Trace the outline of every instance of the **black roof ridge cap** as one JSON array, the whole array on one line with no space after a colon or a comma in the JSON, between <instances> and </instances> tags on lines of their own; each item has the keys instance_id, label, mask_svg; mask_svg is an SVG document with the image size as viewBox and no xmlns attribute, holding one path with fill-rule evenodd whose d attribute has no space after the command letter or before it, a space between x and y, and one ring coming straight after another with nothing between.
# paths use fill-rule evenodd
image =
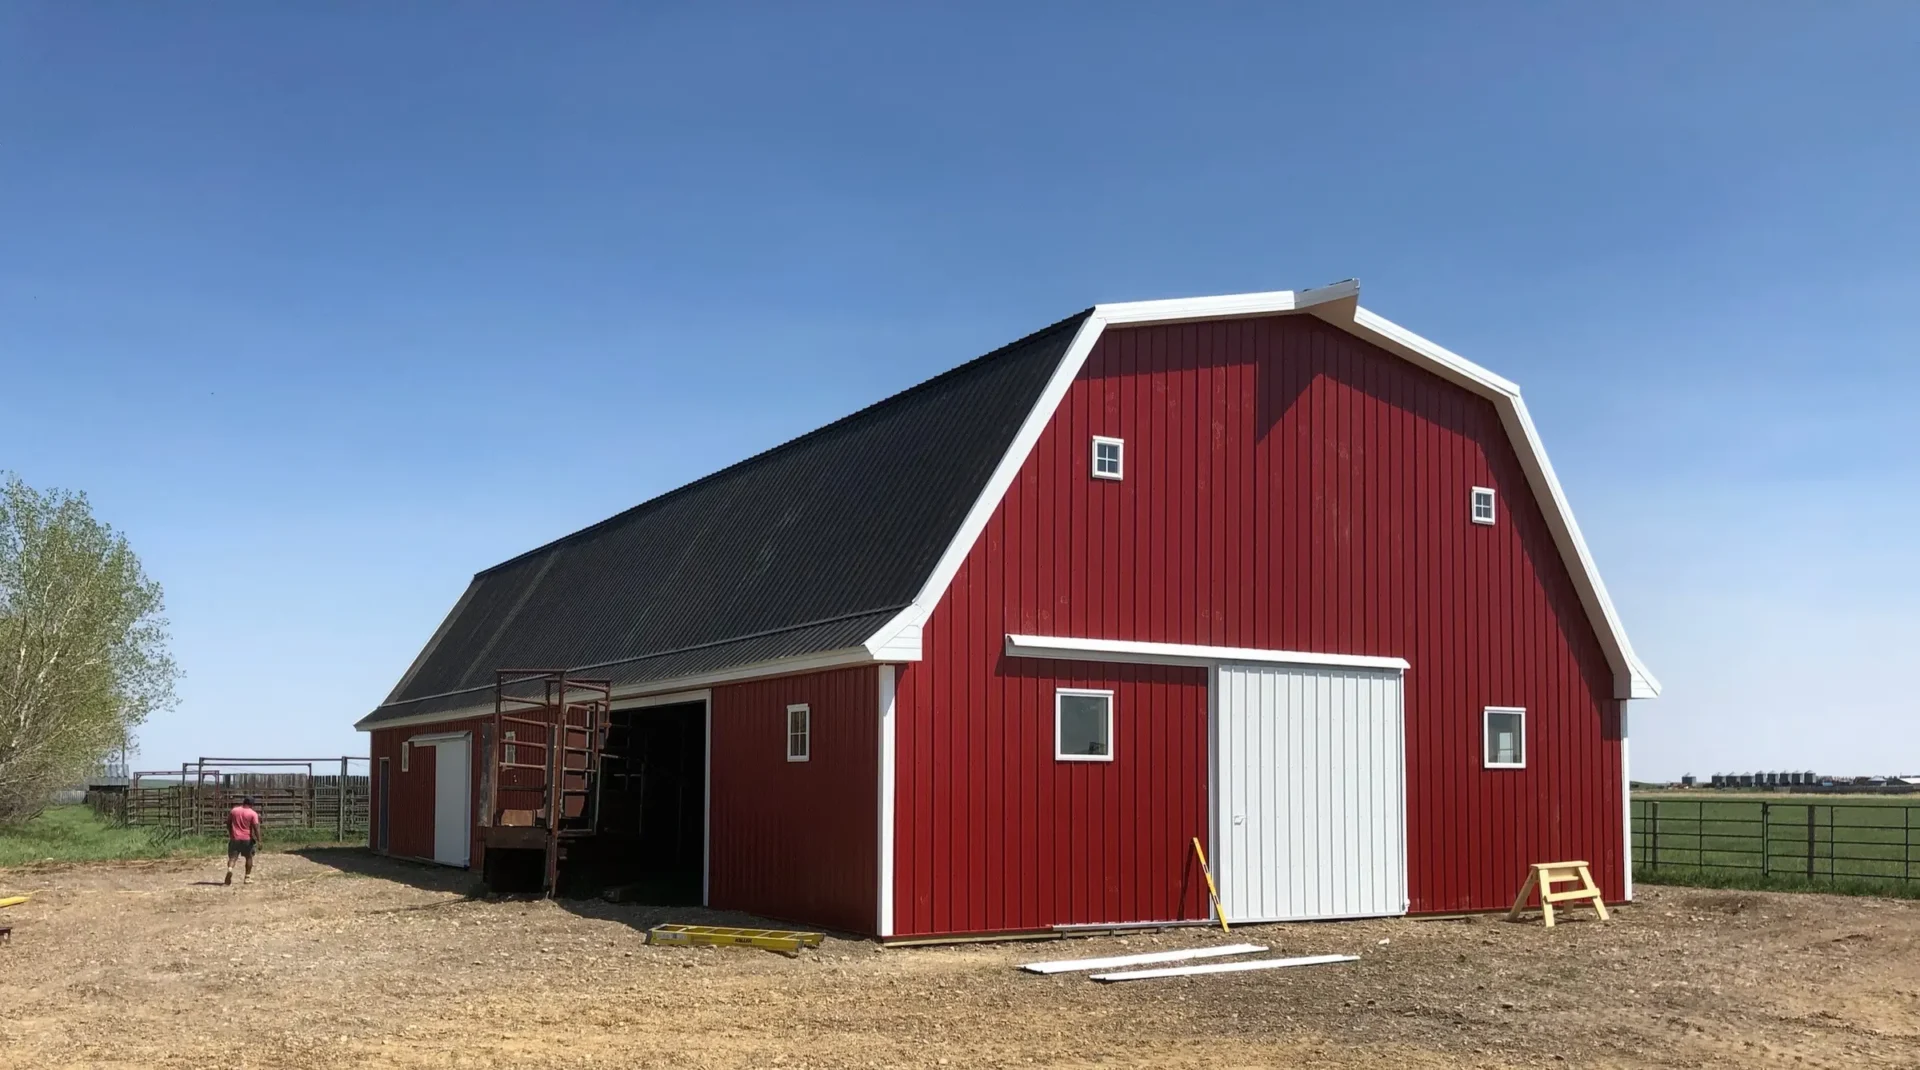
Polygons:
<instances>
[{"instance_id":1,"label":"black roof ridge cap","mask_svg":"<svg viewBox=\"0 0 1920 1070\"><path fill-rule=\"evenodd\" d=\"M616 524L643 510L648 509L735 471L812 439L932 387L1052 332L1083 321L1095 311L1089 307L868 405L833 421L689 482L678 486L585 527L558 537L474 574L475 581Z\"/></svg>"}]
</instances>

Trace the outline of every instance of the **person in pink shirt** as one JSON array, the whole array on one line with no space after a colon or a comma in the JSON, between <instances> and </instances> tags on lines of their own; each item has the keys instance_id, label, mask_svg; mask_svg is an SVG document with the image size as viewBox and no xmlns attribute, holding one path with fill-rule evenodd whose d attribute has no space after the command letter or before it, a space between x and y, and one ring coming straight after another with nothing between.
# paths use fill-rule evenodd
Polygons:
<instances>
[{"instance_id":1,"label":"person in pink shirt","mask_svg":"<svg viewBox=\"0 0 1920 1070\"><path fill-rule=\"evenodd\" d=\"M229 846L224 884L231 885L235 861L239 858L245 858L243 883L250 883L256 849L261 839L261 822L258 814L253 808L256 799L248 795L242 802L231 809L228 816Z\"/></svg>"}]
</instances>

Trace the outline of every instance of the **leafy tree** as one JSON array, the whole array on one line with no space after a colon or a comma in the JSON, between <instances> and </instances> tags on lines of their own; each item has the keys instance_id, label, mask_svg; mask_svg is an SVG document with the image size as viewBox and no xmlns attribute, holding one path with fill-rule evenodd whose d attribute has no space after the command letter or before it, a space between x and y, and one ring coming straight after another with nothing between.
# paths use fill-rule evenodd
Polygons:
<instances>
[{"instance_id":1,"label":"leafy tree","mask_svg":"<svg viewBox=\"0 0 1920 1070\"><path fill-rule=\"evenodd\" d=\"M0 827L37 816L53 793L85 776L104 756L126 745L148 714L171 704L177 671L166 649L167 637L160 586L146 576L124 537L96 519L85 496L58 490L38 491L7 474L0 484Z\"/></svg>"}]
</instances>

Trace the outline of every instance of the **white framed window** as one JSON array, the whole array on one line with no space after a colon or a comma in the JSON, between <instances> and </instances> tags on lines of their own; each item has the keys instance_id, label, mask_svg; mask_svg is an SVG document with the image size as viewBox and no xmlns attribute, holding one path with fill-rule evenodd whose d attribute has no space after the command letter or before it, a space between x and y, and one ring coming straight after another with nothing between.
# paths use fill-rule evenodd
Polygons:
<instances>
[{"instance_id":1,"label":"white framed window","mask_svg":"<svg viewBox=\"0 0 1920 1070\"><path fill-rule=\"evenodd\" d=\"M1056 761L1113 761L1113 713L1114 699L1112 690L1061 688L1056 690Z\"/></svg>"},{"instance_id":2,"label":"white framed window","mask_svg":"<svg viewBox=\"0 0 1920 1070\"><path fill-rule=\"evenodd\" d=\"M1483 714L1483 766L1492 769L1525 768L1526 747L1525 732L1526 709L1513 707L1485 707Z\"/></svg>"},{"instance_id":3,"label":"white framed window","mask_svg":"<svg viewBox=\"0 0 1920 1070\"><path fill-rule=\"evenodd\" d=\"M400 771L404 773L409 771L410 767L410 757L412 746L411 740L402 742L400 752Z\"/></svg>"},{"instance_id":4,"label":"white framed window","mask_svg":"<svg viewBox=\"0 0 1920 1070\"><path fill-rule=\"evenodd\" d=\"M787 705L787 746L786 757L789 762L804 762L810 760L810 706L806 704Z\"/></svg>"},{"instance_id":5,"label":"white framed window","mask_svg":"<svg viewBox=\"0 0 1920 1070\"><path fill-rule=\"evenodd\" d=\"M1094 436L1092 440L1092 460L1091 473L1095 478L1113 480L1123 479L1123 465L1124 443L1122 439L1103 436Z\"/></svg>"},{"instance_id":6,"label":"white framed window","mask_svg":"<svg viewBox=\"0 0 1920 1070\"><path fill-rule=\"evenodd\" d=\"M517 734L515 730L509 729L504 732L505 743L503 759L509 765L518 763L518 749L515 743L517 739Z\"/></svg>"},{"instance_id":7,"label":"white framed window","mask_svg":"<svg viewBox=\"0 0 1920 1070\"><path fill-rule=\"evenodd\" d=\"M1496 491L1492 488L1475 486L1471 491L1471 519L1475 524L1492 525L1496 521Z\"/></svg>"}]
</instances>

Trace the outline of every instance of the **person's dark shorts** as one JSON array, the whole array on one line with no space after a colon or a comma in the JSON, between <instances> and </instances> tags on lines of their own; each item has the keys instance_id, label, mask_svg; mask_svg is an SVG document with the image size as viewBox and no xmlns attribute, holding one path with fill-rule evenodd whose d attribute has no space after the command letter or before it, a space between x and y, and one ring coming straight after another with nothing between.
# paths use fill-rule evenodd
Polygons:
<instances>
[{"instance_id":1,"label":"person's dark shorts","mask_svg":"<svg viewBox=\"0 0 1920 1070\"><path fill-rule=\"evenodd\" d=\"M239 858L253 859L256 844L250 840L229 840L228 861Z\"/></svg>"}]
</instances>

